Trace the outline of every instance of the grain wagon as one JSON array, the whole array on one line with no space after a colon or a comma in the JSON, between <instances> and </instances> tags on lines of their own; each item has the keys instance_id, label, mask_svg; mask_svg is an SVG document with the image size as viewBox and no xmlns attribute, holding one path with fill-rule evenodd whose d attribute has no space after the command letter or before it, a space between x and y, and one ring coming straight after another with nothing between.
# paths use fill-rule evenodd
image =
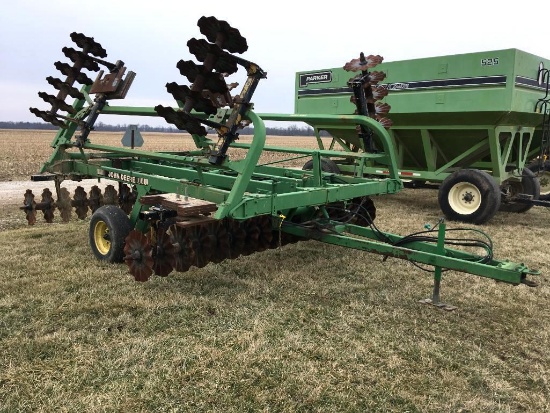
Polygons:
<instances>
[{"instance_id":1,"label":"grain wagon","mask_svg":"<svg viewBox=\"0 0 550 413\"><path fill-rule=\"evenodd\" d=\"M550 195L548 151L548 88L550 60L516 49L506 49L474 53L433 57L381 63L376 68L378 79L375 92L384 96L370 109L374 116L380 110L391 108L389 136L395 152L399 176L412 188L428 183L435 184L439 189L438 197L440 208L449 219L479 224L489 221L497 211L524 213L534 205L546 205ZM295 112L299 114L320 113L335 115L357 113L358 108L353 89L359 76L350 76L350 69L361 64L358 58L343 67L297 72L295 83ZM384 150L375 139L361 140L352 126L346 131L333 129L328 125L314 130L317 136L326 131L334 138L329 148L346 152L358 150L381 154ZM334 157L332 169L347 174L386 177L389 170L374 158L360 170L345 160ZM381 56L362 56L364 62Z\"/></svg>"}]
</instances>

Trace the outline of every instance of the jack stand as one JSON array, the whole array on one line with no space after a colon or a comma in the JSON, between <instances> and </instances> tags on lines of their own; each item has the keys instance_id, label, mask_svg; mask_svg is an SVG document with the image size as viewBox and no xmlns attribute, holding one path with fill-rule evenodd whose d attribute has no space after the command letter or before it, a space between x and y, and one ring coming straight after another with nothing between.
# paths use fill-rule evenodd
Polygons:
<instances>
[{"instance_id":1,"label":"jack stand","mask_svg":"<svg viewBox=\"0 0 550 413\"><path fill-rule=\"evenodd\" d=\"M432 298L428 298L418 301L421 303L426 304L430 304L437 307L448 311L452 311L458 308L457 307L440 302L440 289L442 273L442 268L436 265L434 273L434 286L432 296ZM445 222L441 219L439 226L438 235L437 252L443 256L444 252L445 232L446 228Z\"/></svg>"}]
</instances>

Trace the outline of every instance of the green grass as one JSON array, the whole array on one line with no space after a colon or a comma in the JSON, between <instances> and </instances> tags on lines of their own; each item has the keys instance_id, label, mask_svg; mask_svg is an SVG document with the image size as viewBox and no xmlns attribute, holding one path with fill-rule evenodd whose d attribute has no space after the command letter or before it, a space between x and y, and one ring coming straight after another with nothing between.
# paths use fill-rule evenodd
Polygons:
<instances>
[{"instance_id":1,"label":"green grass","mask_svg":"<svg viewBox=\"0 0 550 413\"><path fill-rule=\"evenodd\" d=\"M125 266L97 262L90 251L87 232L89 220L47 224L39 218L35 226L27 227L23 212L9 207L0 220L0 258L3 272L0 281L0 406L1 412L223 412L550 412L550 289L548 285L548 210L537 207L522 215L500 213L491 223L478 227L493 237L496 258L521 262L542 271L539 287L513 286L462 273L446 272L443 277L442 299L459 308L450 312L417 303L431 294L433 276L400 259L382 260L381 256L308 241L180 273L136 284ZM416 190L374 199L378 209L377 224L382 230L403 235L422 230L424 223L435 223L440 215L433 190ZM448 222L449 227L465 226Z\"/></svg>"}]
</instances>

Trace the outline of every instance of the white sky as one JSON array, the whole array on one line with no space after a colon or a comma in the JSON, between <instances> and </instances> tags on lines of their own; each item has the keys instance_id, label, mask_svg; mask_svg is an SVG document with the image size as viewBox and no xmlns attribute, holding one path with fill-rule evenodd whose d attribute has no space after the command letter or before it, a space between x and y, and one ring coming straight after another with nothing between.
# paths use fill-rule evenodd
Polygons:
<instances>
[{"instance_id":1,"label":"white sky","mask_svg":"<svg viewBox=\"0 0 550 413\"><path fill-rule=\"evenodd\" d=\"M201 16L214 16L238 29L248 42L249 50L240 56L257 64L267 73L267 79L261 80L253 99L256 112L293 113L295 72L340 67L363 52L382 55L386 61L515 48L550 59L550 46L546 35L548 10L546 1L509 2L489 0L447 2L427 0L340 1L306 2L283 0L271 2L205 0L201 1L107 0L82 1L50 0L12 0L0 13L0 121L42 121L29 112L29 106L48 111L49 105L36 95L40 91L57 94L44 78L48 76L64 78L52 65L58 60L73 64L60 52L64 46L77 47L70 39L70 33L76 31L92 37L107 50L109 61L121 60L137 75L126 99L111 104L134 106L174 105L175 101L165 88L167 82L188 84L187 79L180 75L175 65L180 59L197 61L189 52L186 43L192 37L203 38L196 23ZM98 120L112 124L136 123L154 125L166 125L163 119L143 118L136 120L103 116ZM88 76L94 79L96 74L88 72ZM244 75L242 67L238 73Z\"/></svg>"}]
</instances>

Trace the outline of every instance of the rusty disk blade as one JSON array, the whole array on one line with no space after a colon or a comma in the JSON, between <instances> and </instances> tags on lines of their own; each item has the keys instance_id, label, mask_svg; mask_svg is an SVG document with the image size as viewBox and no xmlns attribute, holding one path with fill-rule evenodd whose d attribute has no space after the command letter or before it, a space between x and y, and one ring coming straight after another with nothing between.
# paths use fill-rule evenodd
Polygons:
<instances>
[{"instance_id":1,"label":"rusty disk blade","mask_svg":"<svg viewBox=\"0 0 550 413\"><path fill-rule=\"evenodd\" d=\"M103 201L104 205L118 205L118 194L116 190L113 185L108 185L105 189L103 197Z\"/></svg>"},{"instance_id":2,"label":"rusty disk blade","mask_svg":"<svg viewBox=\"0 0 550 413\"><path fill-rule=\"evenodd\" d=\"M137 230L134 230L129 233L125 240L124 255L124 260L129 267L129 271L134 277L136 281L147 281L152 274L154 262L153 257L153 250L148 238L144 234Z\"/></svg>"},{"instance_id":3,"label":"rusty disk blade","mask_svg":"<svg viewBox=\"0 0 550 413\"><path fill-rule=\"evenodd\" d=\"M211 225L211 230L215 237L215 245L212 249L212 254L211 258L212 262L217 263L222 261L231 257L231 250L230 237L228 232L223 222L217 221Z\"/></svg>"},{"instance_id":4,"label":"rusty disk blade","mask_svg":"<svg viewBox=\"0 0 550 413\"><path fill-rule=\"evenodd\" d=\"M87 215L88 209L88 203L87 194L82 186L78 186L75 191L71 204L75 207L75 211L79 219L85 219Z\"/></svg>"},{"instance_id":5,"label":"rusty disk blade","mask_svg":"<svg viewBox=\"0 0 550 413\"><path fill-rule=\"evenodd\" d=\"M47 187L42 193L41 203L40 203L44 218L47 223L53 223L55 205L51 191Z\"/></svg>"},{"instance_id":6,"label":"rusty disk blade","mask_svg":"<svg viewBox=\"0 0 550 413\"><path fill-rule=\"evenodd\" d=\"M189 253L192 258L191 264L199 268L203 267L207 264L209 260L203 253L201 243L202 234L204 227L201 225L197 225L187 229L187 242L188 248L193 252Z\"/></svg>"},{"instance_id":7,"label":"rusty disk blade","mask_svg":"<svg viewBox=\"0 0 550 413\"><path fill-rule=\"evenodd\" d=\"M227 229L229 236L230 240L231 252L231 258L236 258L241 255L244 249L247 235L247 233L244 227L244 224L242 224L238 221L234 220L227 220Z\"/></svg>"},{"instance_id":8,"label":"rusty disk blade","mask_svg":"<svg viewBox=\"0 0 550 413\"><path fill-rule=\"evenodd\" d=\"M89 198L88 203L89 207L91 210L92 214L101 206L103 205L103 196L100 189L97 185L94 185L90 190L88 196Z\"/></svg>"},{"instance_id":9,"label":"rusty disk blade","mask_svg":"<svg viewBox=\"0 0 550 413\"><path fill-rule=\"evenodd\" d=\"M36 203L34 200L35 196L32 191L33 190L27 189L24 195L24 206L20 207L25 213L29 225L34 225L36 222Z\"/></svg>"},{"instance_id":10,"label":"rusty disk blade","mask_svg":"<svg viewBox=\"0 0 550 413\"><path fill-rule=\"evenodd\" d=\"M128 185L124 184L120 187L119 202L120 207L127 215L131 212L135 202L137 198L136 194Z\"/></svg>"},{"instance_id":11,"label":"rusty disk blade","mask_svg":"<svg viewBox=\"0 0 550 413\"><path fill-rule=\"evenodd\" d=\"M257 251L259 247L259 239L261 231L257 224L257 222L253 219L248 219L241 224L245 228L246 234L245 243L243 248L242 255L249 255Z\"/></svg>"},{"instance_id":12,"label":"rusty disk blade","mask_svg":"<svg viewBox=\"0 0 550 413\"><path fill-rule=\"evenodd\" d=\"M72 211L70 196L69 192L66 187L61 189L58 195L58 199L56 203L61 215L62 222L69 222L71 217Z\"/></svg>"},{"instance_id":13,"label":"rusty disk blade","mask_svg":"<svg viewBox=\"0 0 550 413\"><path fill-rule=\"evenodd\" d=\"M171 273L175 266L175 258L174 251L175 247L171 240L170 234L165 232L161 234L157 234L157 241L156 248L153 250L154 252L153 256L154 260L153 270L156 275L162 276L166 276Z\"/></svg>"},{"instance_id":14,"label":"rusty disk blade","mask_svg":"<svg viewBox=\"0 0 550 413\"><path fill-rule=\"evenodd\" d=\"M192 264L192 258L193 251L188 248L187 241L188 243L186 229L179 227L176 225L172 225L169 230L171 241L174 247L172 252L174 261L174 266L175 270L179 272L183 272L188 271Z\"/></svg>"},{"instance_id":15,"label":"rusty disk blade","mask_svg":"<svg viewBox=\"0 0 550 413\"><path fill-rule=\"evenodd\" d=\"M271 218L270 216L261 216L256 218L258 227L260 228L260 233L258 243L258 251L262 251L271 248L273 241L274 236Z\"/></svg>"}]
</instances>

